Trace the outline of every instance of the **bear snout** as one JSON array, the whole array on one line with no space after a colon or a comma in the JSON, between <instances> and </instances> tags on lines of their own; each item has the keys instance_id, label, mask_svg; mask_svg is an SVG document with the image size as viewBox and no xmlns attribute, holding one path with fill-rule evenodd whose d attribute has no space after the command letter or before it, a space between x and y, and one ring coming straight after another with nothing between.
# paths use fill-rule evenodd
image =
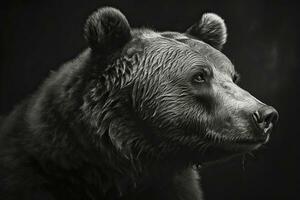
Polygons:
<instances>
[{"instance_id":1,"label":"bear snout","mask_svg":"<svg viewBox=\"0 0 300 200\"><path fill-rule=\"evenodd\" d=\"M254 118L254 123L259 132L263 134L263 136L267 136L271 132L273 128L276 124L279 118L279 114L278 113L273 107L269 106L263 106L252 114L253 120Z\"/></svg>"}]
</instances>

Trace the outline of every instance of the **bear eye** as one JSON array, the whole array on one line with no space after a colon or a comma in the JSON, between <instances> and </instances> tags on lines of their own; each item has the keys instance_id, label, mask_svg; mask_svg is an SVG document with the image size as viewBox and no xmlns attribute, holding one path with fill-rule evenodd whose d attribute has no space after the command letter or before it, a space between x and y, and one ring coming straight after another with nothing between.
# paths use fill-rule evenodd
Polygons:
<instances>
[{"instance_id":1,"label":"bear eye","mask_svg":"<svg viewBox=\"0 0 300 200\"><path fill-rule=\"evenodd\" d=\"M201 83L204 83L206 81L206 77L207 73L205 70L201 70L203 71L199 72L193 76L193 82L195 83L199 83L197 84Z\"/></svg>"},{"instance_id":2,"label":"bear eye","mask_svg":"<svg viewBox=\"0 0 300 200\"><path fill-rule=\"evenodd\" d=\"M237 73L235 73L232 79L234 83L238 83L240 79L240 75Z\"/></svg>"},{"instance_id":3,"label":"bear eye","mask_svg":"<svg viewBox=\"0 0 300 200\"><path fill-rule=\"evenodd\" d=\"M205 74L200 73L196 75L193 79L194 82L197 83L201 83L205 82L204 75Z\"/></svg>"}]
</instances>

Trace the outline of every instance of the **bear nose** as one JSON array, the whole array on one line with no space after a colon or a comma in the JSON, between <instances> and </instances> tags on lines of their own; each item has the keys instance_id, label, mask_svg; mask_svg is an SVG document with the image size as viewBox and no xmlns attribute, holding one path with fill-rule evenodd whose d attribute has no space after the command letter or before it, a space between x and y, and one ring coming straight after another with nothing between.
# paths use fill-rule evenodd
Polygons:
<instances>
[{"instance_id":1,"label":"bear nose","mask_svg":"<svg viewBox=\"0 0 300 200\"><path fill-rule=\"evenodd\" d=\"M272 107L270 106L265 106L253 113L253 118L258 128L263 131L264 135L265 134L271 131L275 124L277 123L279 116L278 112Z\"/></svg>"}]
</instances>

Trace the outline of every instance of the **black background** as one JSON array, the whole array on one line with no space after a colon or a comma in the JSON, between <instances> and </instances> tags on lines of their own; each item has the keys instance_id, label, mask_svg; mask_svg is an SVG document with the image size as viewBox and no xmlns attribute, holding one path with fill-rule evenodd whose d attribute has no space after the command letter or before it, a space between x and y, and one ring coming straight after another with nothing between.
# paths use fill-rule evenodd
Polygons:
<instances>
[{"instance_id":1,"label":"black background","mask_svg":"<svg viewBox=\"0 0 300 200\"><path fill-rule=\"evenodd\" d=\"M74 57L87 46L82 36L82 28L86 18L90 13L99 7L106 5L114 6L120 9L127 17L133 27L145 26L161 31L166 30L183 31L201 17L204 12L215 12L224 18L227 25L229 34L228 41L223 52L232 60L242 77L240 85L259 99L273 106L279 111L280 117L279 124L266 147L255 153L255 157L247 156L244 165L241 158L234 159L230 162L216 164L203 169L202 176L202 183L206 200L221 199L298 199L296 195L300 189L299 134L299 99L300 83L299 55L299 29L300 10L296 3L289 1L263 1L259 0L245 1L222 1L198 0L170 1L166 0L156 1L134 1L114 0L108 1L84 0L57 1L27 0L21 1L13 0L1 5L0 20L1 39L0 82L0 114L7 114L18 103L33 92L48 74L50 70L55 70L64 62Z\"/></svg>"}]
</instances>

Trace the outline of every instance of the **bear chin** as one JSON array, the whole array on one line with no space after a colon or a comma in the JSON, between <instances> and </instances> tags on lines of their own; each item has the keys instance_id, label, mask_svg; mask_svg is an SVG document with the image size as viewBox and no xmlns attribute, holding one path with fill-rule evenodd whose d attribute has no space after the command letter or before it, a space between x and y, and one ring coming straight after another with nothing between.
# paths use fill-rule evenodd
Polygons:
<instances>
[{"instance_id":1,"label":"bear chin","mask_svg":"<svg viewBox=\"0 0 300 200\"><path fill-rule=\"evenodd\" d=\"M209 147L205 149L205 150L204 154L203 152L196 153L196 156L194 164L196 167L201 165L206 164L223 161L226 161L234 157L249 153L259 148L269 140L269 136L265 136L267 137L264 139L251 140L229 141L231 140L226 141L212 142L208 142Z\"/></svg>"}]
</instances>

